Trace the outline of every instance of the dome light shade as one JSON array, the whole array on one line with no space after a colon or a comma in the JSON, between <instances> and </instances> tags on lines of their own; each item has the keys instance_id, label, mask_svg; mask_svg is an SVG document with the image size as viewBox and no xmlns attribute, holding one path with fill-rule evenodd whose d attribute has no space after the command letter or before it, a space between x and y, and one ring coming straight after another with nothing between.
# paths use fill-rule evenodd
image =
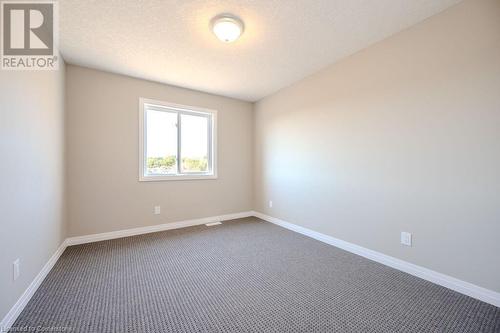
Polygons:
<instances>
[{"instance_id":1,"label":"dome light shade","mask_svg":"<svg viewBox=\"0 0 500 333\"><path fill-rule=\"evenodd\" d=\"M216 37L223 42L228 43L232 42L238 39L243 32L244 26L242 21L236 17L231 15L224 14L215 17L212 21L212 30Z\"/></svg>"}]
</instances>

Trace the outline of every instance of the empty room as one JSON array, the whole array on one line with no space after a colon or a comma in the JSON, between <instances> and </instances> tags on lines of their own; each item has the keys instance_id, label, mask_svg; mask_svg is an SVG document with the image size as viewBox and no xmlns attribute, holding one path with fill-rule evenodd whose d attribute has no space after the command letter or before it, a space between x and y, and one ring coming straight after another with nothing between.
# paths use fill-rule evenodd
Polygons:
<instances>
[{"instance_id":1,"label":"empty room","mask_svg":"<svg viewBox=\"0 0 500 333\"><path fill-rule=\"evenodd\" d=\"M500 0L86 0L0 0L1 51L0 63L0 332L418 332L500 332Z\"/></svg>"}]
</instances>

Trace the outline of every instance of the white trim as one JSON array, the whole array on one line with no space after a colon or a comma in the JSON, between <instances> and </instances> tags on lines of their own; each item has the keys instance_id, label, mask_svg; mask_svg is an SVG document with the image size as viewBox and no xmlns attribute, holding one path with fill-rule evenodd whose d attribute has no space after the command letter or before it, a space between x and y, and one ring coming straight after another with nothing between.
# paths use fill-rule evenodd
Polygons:
<instances>
[{"instance_id":1,"label":"white trim","mask_svg":"<svg viewBox=\"0 0 500 333\"><path fill-rule=\"evenodd\" d=\"M216 174L195 174L191 175L185 174L180 175L174 174L176 175L165 175L140 176L140 181L143 182L167 181L188 180L203 180L216 179L218 178Z\"/></svg>"},{"instance_id":2,"label":"white trim","mask_svg":"<svg viewBox=\"0 0 500 333\"><path fill-rule=\"evenodd\" d=\"M250 211L244 212L201 218L168 223L144 227L135 228L109 232L75 237L71 237L66 240L68 245L74 245L94 242L132 236L137 235L186 227L210 223L230 220L253 216L253 212Z\"/></svg>"},{"instance_id":3,"label":"white trim","mask_svg":"<svg viewBox=\"0 0 500 333\"><path fill-rule=\"evenodd\" d=\"M172 109L175 109L181 111L207 113L217 113L217 110L207 108L203 107L188 105L179 104L168 102L152 99L140 97L141 104L148 104L155 105Z\"/></svg>"},{"instance_id":4,"label":"white trim","mask_svg":"<svg viewBox=\"0 0 500 333\"><path fill-rule=\"evenodd\" d=\"M373 250L314 231L259 212L253 211L254 216L266 221L296 232L361 256L385 265L418 277L487 303L500 307L500 293L473 284L405 261L381 253Z\"/></svg>"},{"instance_id":5,"label":"white trim","mask_svg":"<svg viewBox=\"0 0 500 333\"><path fill-rule=\"evenodd\" d=\"M217 179L217 110L210 109L196 106L190 106L160 101L141 97L139 100L139 155L139 182L158 181L191 180L204 180ZM171 109L171 112L176 112L178 116L179 129L178 132L177 153L180 154L180 114L203 114L211 121L209 134L210 138L209 143L208 160L210 167L210 172L204 173L181 173L169 175L145 175L145 155L146 151L145 146L145 131L144 127L145 123L145 104ZM180 160L178 155L177 166L178 172L180 172Z\"/></svg>"},{"instance_id":6,"label":"white trim","mask_svg":"<svg viewBox=\"0 0 500 333\"><path fill-rule=\"evenodd\" d=\"M28 287L21 296L11 309L2 320L0 323L0 332L7 332L12 326L19 315L25 307L32 297L47 275L53 267L68 245L65 239L56 251L44 266Z\"/></svg>"},{"instance_id":7,"label":"white trim","mask_svg":"<svg viewBox=\"0 0 500 333\"><path fill-rule=\"evenodd\" d=\"M253 216L323 242L343 249L369 259L429 281L493 305L500 307L500 293L480 287L476 285L407 262L345 241L275 218L255 211L237 213L175 222L151 226L83 236L67 238L60 246L7 314L0 323L0 332L8 331L47 275L68 246L125 237L204 224L229 220Z\"/></svg>"}]
</instances>

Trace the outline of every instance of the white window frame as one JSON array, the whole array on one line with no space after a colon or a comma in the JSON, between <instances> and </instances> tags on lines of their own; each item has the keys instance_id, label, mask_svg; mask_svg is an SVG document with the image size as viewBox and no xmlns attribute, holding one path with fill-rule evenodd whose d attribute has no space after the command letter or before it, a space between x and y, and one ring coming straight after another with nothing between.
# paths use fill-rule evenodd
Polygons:
<instances>
[{"instance_id":1,"label":"white window frame","mask_svg":"<svg viewBox=\"0 0 500 333\"><path fill-rule=\"evenodd\" d=\"M199 107L183 105L144 98L139 98L139 181L159 181L182 180L194 180L217 179L217 110L215 110ZM163 109L167 112L173 112L177 113L180 122L180 114L210 115L212 123L209 129L209 145L208 154L209 172L198 173L194 172L186 173L179 173L167 175L146 175L147 167L146 163L147 161L146 153L147 154L146 136L147 132L146 123L146 112L147 106L152 107L156 107L160 110ZM177 161L177 170L180 171L181 165L181 127L178 128L177 152L178 156Z\"/></svg>"}]
</instances>

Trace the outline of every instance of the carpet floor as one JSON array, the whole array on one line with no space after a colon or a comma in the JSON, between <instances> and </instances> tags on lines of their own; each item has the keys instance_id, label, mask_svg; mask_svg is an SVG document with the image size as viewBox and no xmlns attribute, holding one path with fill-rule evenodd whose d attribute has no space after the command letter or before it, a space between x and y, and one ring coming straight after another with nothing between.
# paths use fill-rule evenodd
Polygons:
<instances>
[{"instance_id":1,"label":"carpet floor","mask_svg":"<svg viewBox=\"0 0 500 333\"><path fill-rule=\"evenodd\" d=\"M68 247L16 321L14 327L20 329L34 327L56 331L85 332L384 332L500 332L500 308L482 302L315 240L254 218L245 218L210 227L199 226Z\"/></svg>"}]
</instances>

